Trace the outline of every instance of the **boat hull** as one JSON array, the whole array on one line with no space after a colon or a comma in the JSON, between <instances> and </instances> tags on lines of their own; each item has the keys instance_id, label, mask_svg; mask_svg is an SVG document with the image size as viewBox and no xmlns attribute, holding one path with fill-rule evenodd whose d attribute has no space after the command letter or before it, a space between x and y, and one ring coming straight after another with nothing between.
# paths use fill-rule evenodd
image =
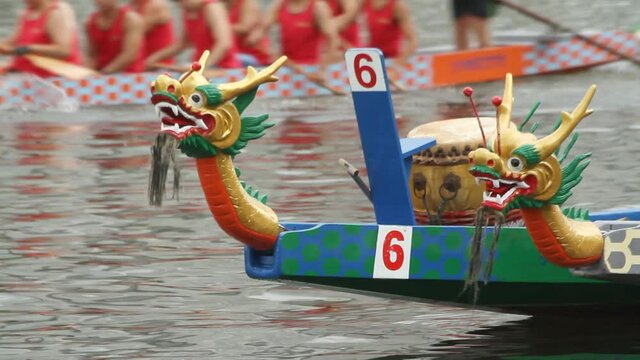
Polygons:
<instances>
[{"instance_id":1,"label":"boat hull","mask_svg":"<svg viewBox=\"0 0 640 360\"><path fill-rule=\"evenodd\" d=\"M416 280L343 278L292 276L282 276L282 280L322 286L338 290L369 294L376 296L398 297L431 303L441 303L518 312L533 314L538 313L554 313L566 309L590 311L588 309L611 310L618 308L637 308L640 304L640 287L620 284L602 282L594 283L536 283L492 282L481 287L478 299L475 306L469 294L462 294L463 281L447 280Z\"/></svg>"},{"instance_id":2,"label":"boat hull","mask_svg":"<svg viewBox=\"0 0 640 360\"><path fill-rule=\"evenodd\" d=\"M559 37L542 42L532 42L503 45L491 48L444 52L420 53L410 58L406 67L397 72L396 83L408 90L418 90L458 84L498 80L508 72L516 76L526 76L576 70L619 60L615 55L572 37ZM66 95L75 100L82 106L136 104L148 104L149 84L157 77L158 73L141 73L92 76L79 80L52 78L46 80L62 89ZM258 92L258 96L279 98L330 95L330 91L311 82L303 75L295 73L290 69L284 68L279 71L280 81L264 85ZM0 107L20 106L38 101L38 87L19 77L4 77L0 89ZM633 33L622 31L607 31L590 35L593 39L630 56L635 56L638 51L638 41ZM346 69L344 63L330 65L327 69L328 85L345 93L350 91ZM245 69L229 69L211 81L223 83L237 81L244 77ZM305 71L312 72L318 69L309 65ZM388 61L393 68L393 59Z\"/></svg>"},{"instance_id":3,"label":"boat hull","mask_svg":"<svg viewBox=\"0 0 640 360\"><path fill-rule=\"evenodd\" d=\"M548 262L536 249L525 228L519 227L503 228L496 246L492 272L486 285L482 280L486 278L481 274L480 293L474 304L472 291L463 292L469 264L469 256L474 228L462 226L389 226L373 224L297 224L284 224L288 230L281 234L275 249L268 253L245 249L245 265L247 274L253 278L283 280L322 285L348 290L370 292L387 296L400 296L432 301L510 309L527 309L574 306L615 306L640 305L640 287L636 276L627 277L623 282L597 279L597 273L585 276L585 272L560 267ZM483 259L488 260L491 241L485 241ZM490 240L494 236L489 228L485 237ZM599 218L607 218L606 213Z\"/></svg>"}]
</instances>

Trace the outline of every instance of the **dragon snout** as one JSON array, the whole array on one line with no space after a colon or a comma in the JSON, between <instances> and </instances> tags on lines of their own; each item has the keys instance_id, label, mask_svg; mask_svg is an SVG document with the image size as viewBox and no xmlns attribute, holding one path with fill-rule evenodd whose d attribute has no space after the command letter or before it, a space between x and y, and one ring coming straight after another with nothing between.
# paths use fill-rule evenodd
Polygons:
<instances>
[{"instance_id":1,"label":"dragon snout","mask_svg":"<svg viewBox=\"0 0 640 360\"><path fill-rule=\"evenodd\" d=\"M156 80L151 83L151 93L156 94L160 92L165 92L180 98L182 94L182 86L179 81L167 75L164 74L157 77Z\"/></svg>"},{"instance_id":2,"label":"dragon snout","mask_svg":"<svg viewBox=\"0 0 640 360\"><path fill-rule=\"evenodd\" d=\"M502 169L502 162L499 156L483 148L480 148L469 153L468 159L470 164L480 166L485 166L494 170L499 173Z\"/></svg>"}]
</instances>

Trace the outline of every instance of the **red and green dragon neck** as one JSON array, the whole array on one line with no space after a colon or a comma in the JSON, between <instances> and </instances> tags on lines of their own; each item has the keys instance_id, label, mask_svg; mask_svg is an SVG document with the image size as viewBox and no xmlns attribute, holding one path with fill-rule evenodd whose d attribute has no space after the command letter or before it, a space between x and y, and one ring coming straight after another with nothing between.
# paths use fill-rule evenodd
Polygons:
<instances>
[{"instance_id":1,"label":"red and green dragon neck","mask_svg":"<svg viewBox=\"0 0 640 360\"><path fill-rule=\"evenodd\" d=\"M595 85L591 86L582 100L571 113L563 112L552 133L539 140L533 133L520 132L537 107L535 107L522 125L517 127L511 123L512 91L512 78L509 73L506 78L503 100L498 107L498 130L494 139L488 142L487 147L469 153L470 170L478 182L485 182L485 189L482 205L501 211L517 208L521 208L525 224L534 242L543 256L551 262L561 266L571 267L587 265L596 262L601 257L604 241L600 231L596 225L586 220L588 215L586 211L571 209L563 212L559 207L572 195L571 190L582 180L582 173L589 163L588 158L590 154L579 155L563 167L564 162L570 149L578 138L578 134L572 132L582 119L593 112L587 108L595 92ZM561 144L572 135L564 151L560 154Z\"/></svg>"},{"instance_id":2,"label":"red and green dragon neck","mask_svg":"<svg viewBox=\"0 0 640 360\"><path fill-rule=\"evenodd\" d=\"M152 96L151 100L162 123L161 130L177 138L180 142L178 146L187 156L195 158L201 185L211 212L222 229L234 238L257 250L268 250L273 247L281 230L276 213L266 205L266 196L262 196L239 180L240 171L233 166L233 158L252 140L262 137L266 129L274 125L267 122L268 115L250 117L241 115L255 97L259 84L278 80L273 74L285 63L286 57L280 58L270 66L259 72L249 66L246 78L235 83L219 84L210 84L203 74L204 67L209 52L205 52L199 61L193 64L190 71L175 79L167 75L160 75L151 85Z\"/></svg>"}]
</instances>

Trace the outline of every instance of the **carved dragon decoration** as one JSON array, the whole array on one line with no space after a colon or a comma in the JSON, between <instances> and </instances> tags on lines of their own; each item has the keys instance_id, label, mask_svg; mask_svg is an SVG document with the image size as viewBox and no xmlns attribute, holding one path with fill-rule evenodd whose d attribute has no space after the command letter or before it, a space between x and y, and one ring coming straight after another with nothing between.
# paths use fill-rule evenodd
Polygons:
<instances>
[{"instance_id":1,"label":"carved dragon decoration","mask_svg":"<svg viewBox=\"0 0 640 360\"><path fill-rule=\"evenodd\" d=\"M183 74L177 79L165 74L159 76L151 84L152 102L161 121L161 131L174 137L179 141L178 148L189 157L195 158L202 189L211 212L217 222L226 233L253 248L259 250L268 250L272 248L282 228L274 211L266 205L266 197L239 180L240 172L233 166L233 158L252 140L262 137L265 130L274 125L267 122L268 114L251 117L241 115L255 97L259 85L278 80L273 74L287 61L284 56L259 72L248 66L246 77L237 83L211 84L204 75L204 66L209 55L207 50L199 60L193 64L190 71Z\"/></svg>"},{"instance_id":2,"label":"carved dragon decoration","mask_svg":"<svg viewBox=\"0 0 640 360\"><path fill-rule=\"evenodd\" d=\"M571 113L563 112L552 133L540 139L533 134L521 132L523 126L517 127L510 123L513 102L512 87L513 81L510 73L506 77L503 98L497 109L498 130L495 136L487 142L487 148L481 148L469 153L470 171L477 181L486 183L482 205L503 212L513 208L521 208L525 225L540 253L550 262L565 267L585 266L597 262L600 258L603 250L604 238L597 226L587 219L588 212L572 209L563 212L560 207L572 194L571 190L582 180L581 174L588 165L589 154L578 155L564 167L562 165L579 134L572 132L583 119L593 112L588 107L596 90L595 84L590 87L583 98ZM560 155L560 148L562 143L571 136L569 144Z\"/></svg>"}]
</instances>

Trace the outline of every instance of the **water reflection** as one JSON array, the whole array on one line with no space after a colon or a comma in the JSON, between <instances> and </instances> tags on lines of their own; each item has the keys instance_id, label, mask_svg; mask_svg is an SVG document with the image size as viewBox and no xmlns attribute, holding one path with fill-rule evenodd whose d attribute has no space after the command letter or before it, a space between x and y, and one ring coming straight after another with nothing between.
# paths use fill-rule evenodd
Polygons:
<instances>
[{"instance_id":1,"label":"water reflection","mask_svg":"<svg viewBox=\"0 0 640 360\"><path fill-rule=\"evenodd\" d=\"M179 157L182 174L180 200L168 199L161 210L147 206L148 151L158 129L151 106L109 109L86 109L74 115L0 113L0 158L0 261L0 358L127 358L332 359L469 358L500 356L532 356L571 353L639 352L632 320L546 320L338 292L290 284L251 280L244 274L242 247L218 230L203 199L193 160ZM373 222L372 207L336 160L342 157L360 168L365 167L349 98L320 98L307 100L257 101L252 111L269 110L276 125L235 159L244 179L269 197L269 202L283 221ZM626 106L601 109L581 126L585 131L574 152L595 151L594 159L572 203L589 202L597 208L640 203L636 169L627 165L640 162L637 139L640 129L629 114L639 112ZM399 130L402 135L425 121L470 115L468 104L457 88L395 95ZM581 78L564 78L575 86L555 89L544 79L527 83L542 97L544 110L537 119L549 125L567 104L567 98L580 98L584 90ZM476 86L481 103L500 91L501 83ZM625 77L635 89L634 77L628 74L614 80L624 88ZM591 76L607 82L613 74L590 72ZM619 102L621 90L602 103ZM529 110L528 103L518 110L518 117ZM611 179L615 179L616 191L603 192L611 187ZM596 347L599 338L605 339L603 347Z\"/></svg>"},{"instance_id":2,"label":"water reflection","mask_svg":"<svg viewBox=\"0 0 640 360\"><path fill-rule=\"evenodd\" d=\"M485 328L470 332L468 338L447 340L433 346L432 349L438 352L439 356L433 358L451 359L482 358L509 359L623 359L640 358L640 355L630 355L640 352L640 339L637 335L640 328L640 319L632 309L630 314L613 316L598 314L587 317L532 317L497 326Z\"/></svg>"}]
</instances>

